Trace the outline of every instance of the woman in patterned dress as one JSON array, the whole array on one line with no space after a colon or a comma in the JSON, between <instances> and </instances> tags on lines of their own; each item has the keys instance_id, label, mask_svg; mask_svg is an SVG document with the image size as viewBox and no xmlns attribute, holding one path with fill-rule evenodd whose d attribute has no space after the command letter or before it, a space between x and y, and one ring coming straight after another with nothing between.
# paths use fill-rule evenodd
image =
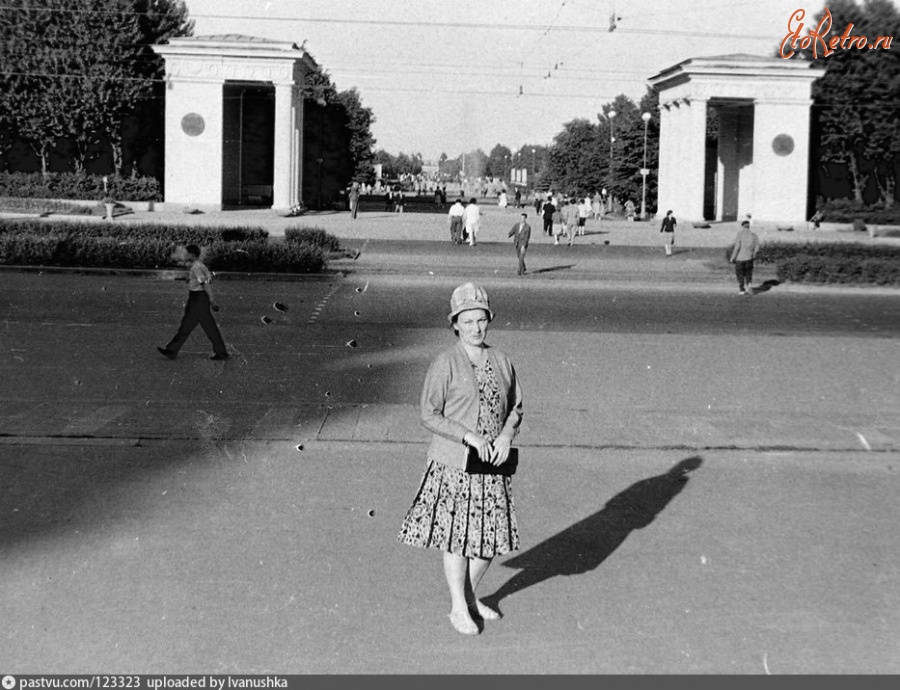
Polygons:
<instances>
[{"instance_id":1,"label":"woman in patterned dress","mask_svg":"<svg viewBox=\"0 0 900 690\"><path fill-rule=\"evenodd\" d=\"M522 418L522 392L509 357L484 343L488 327L493 316L485 290L468 282L453 291L449 320L459 342L435 358L428 371L421 398L421 424L433 434L423 480L398 534L400 543L442 550L445 574L451 597L450 623L461 634L476 635L481 631L475 619L496 620L501 615L478 600L474 592L494 557L511 552L520 546L509 476L465 473L466 457L469 447L476 449L481 459L497 466L505 463Z\"/></svg>"}]
</instances>

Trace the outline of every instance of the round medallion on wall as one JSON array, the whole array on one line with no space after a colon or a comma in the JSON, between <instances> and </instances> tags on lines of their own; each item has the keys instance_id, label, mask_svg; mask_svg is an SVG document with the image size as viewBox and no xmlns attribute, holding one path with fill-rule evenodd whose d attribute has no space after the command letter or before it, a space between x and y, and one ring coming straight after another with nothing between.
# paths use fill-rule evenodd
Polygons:
<instances>
[{"instance_id":1,"label":"round medallion on wall","mask_svg":"<svg viewBox=\"0 0 900 690\"><path fill-rule=\"evenodd\" d=\"M182 130L189 136L198 136L205 130L205 122L202 116L196 113L188 113L182 118L181 123Z\"/></svg>"},{"instance_id":2,"label":"round medallion on wall","mask_svg":"<svg viewBox=\"0 0 900 690\"><path fill-rule=\"evenodd\" d=\"M772 146L775 153L780 156L786 156L792 153L794 149L794 140L790 135L784 134L779 134L773 139Z\"/></svg>"}]
</instances>

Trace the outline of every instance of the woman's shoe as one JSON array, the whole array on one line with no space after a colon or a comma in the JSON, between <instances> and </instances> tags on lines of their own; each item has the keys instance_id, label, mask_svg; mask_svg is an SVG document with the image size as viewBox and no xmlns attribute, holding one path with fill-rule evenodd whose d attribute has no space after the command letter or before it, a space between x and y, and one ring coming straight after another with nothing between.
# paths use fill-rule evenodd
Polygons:
<instances>
[{"instance_id":1,"label":"woman's shoe","mask_svg":"<svg viewBox=\"0 0 900 690\"><path fill-rule=\"evenodd\" d=\"M454 628L460 633L464 635L478 635L480 631L477 624L472 619L467 612L458 613L452 612L449 615L450 621Z\"/></svg>"},{"instance_id":2,"label":"woman's shoe","mask_svg":"<svg viewBox=\"0 0 900 690\"><path fill-rule=\"evenodd\" d=\"M502 618L502 613L490 608L479 600L476 600L476 604L477 612L483 620L487 620L494 621Z\"/></svg>"}]
</instances>

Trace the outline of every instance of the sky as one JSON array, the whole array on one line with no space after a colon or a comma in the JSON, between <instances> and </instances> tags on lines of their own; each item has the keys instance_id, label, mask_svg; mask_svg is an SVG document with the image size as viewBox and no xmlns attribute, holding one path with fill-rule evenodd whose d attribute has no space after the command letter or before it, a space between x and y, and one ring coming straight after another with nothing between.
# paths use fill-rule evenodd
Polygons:
<instances>
[{"instance_id":1,"label":"sky","mask_svg":"<svg viewBox=\"0 0 900 690\"><path fill-rule=\"evenodd\" d=\"M314 59L327 70L339 91L356 87L365 106L371 108L376 119L372 129L377 147L395 155L420 153L426 160L436 160L443 152L452 158L479 147L487 153L498 143L515 150L524 145L550 144L566 122L582 117L595 121L603 106L622 93L638 102L646 91L646 79L687 58L741 53L773 56L788 30L788 19L797 9L805 9L809 22L824 6L821 0L601 0L185 0L197 35L240 34L301 43ZM616 14L616 29L610 33L610 16Z\"/></svg>"}]
</instances>

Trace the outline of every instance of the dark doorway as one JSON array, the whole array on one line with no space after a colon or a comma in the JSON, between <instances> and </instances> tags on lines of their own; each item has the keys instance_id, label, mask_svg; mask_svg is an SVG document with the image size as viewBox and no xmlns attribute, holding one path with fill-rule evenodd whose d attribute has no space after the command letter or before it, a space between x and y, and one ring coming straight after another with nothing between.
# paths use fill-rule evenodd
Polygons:
<instances>
[{"instance_id":1,"label":"dark doorway","mask_svg":"<svg viewBox=\"0 0 900 690\"><path fill-rule=\"evenodd\" d=\"M268 83L225 81L223 92L223 207L252 206L271 207L273 202L275 96L274 86Z\"/></svg>"}]
</instances>

